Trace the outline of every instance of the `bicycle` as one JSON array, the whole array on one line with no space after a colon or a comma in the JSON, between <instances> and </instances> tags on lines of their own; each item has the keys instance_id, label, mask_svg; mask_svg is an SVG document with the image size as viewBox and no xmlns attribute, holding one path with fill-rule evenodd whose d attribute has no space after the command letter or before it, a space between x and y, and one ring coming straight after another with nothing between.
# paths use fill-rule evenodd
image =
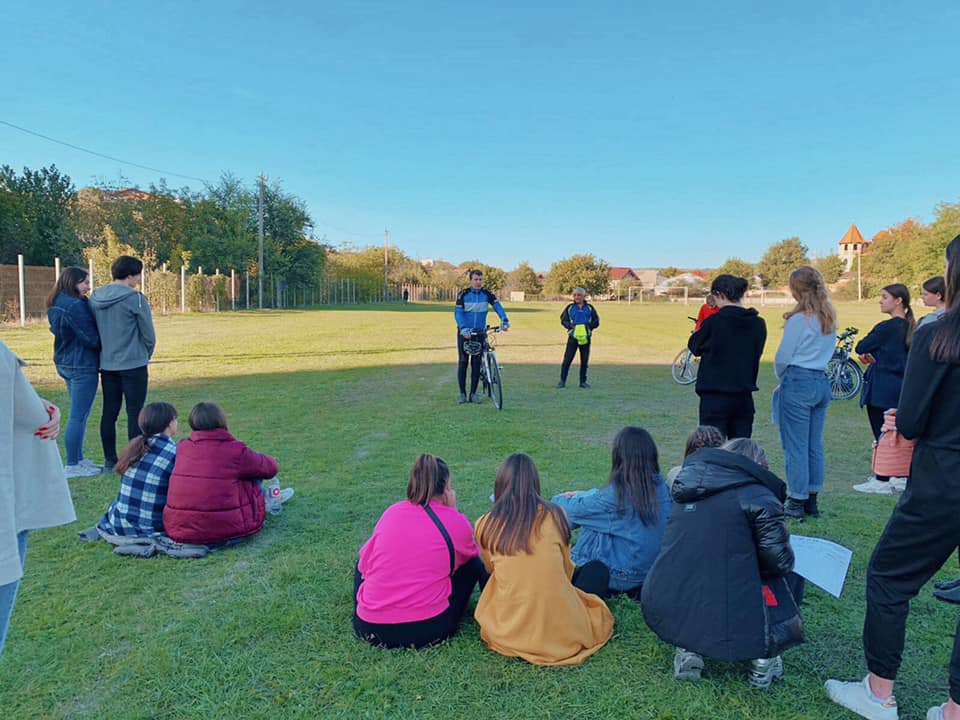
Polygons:
<instances>
[{"instance_id":1,"label":"bicycle","mask_svg":"<svg viewBox=\"0 0 960 720\"><path fill-rule=\"evenodd\" d=\"M857 362L851 358L855 337L859 332L858 328L849 327L837 336L837 345L833 355L828 363L826 371L830 386L832 400L843 400L850 399L858 395L863 384L863 371Z\"/></svg>"},{"instance_id":2,"label":"bicycle","mask_svg":"<svg viewBox=\"0 0 960 720\"><path fill-rule=\"evenodd\" d=\"M474 339L464 342L464 351L470 355L481 355L481 361L480 376L482 391L490 399L498 410L502 410L503 402L503 392L501 370L495 351L494 346L490 341L491 333L493 337L502 332L501 326L486 326L482 341ZM476 332L471 335L472 339L480 334Z\"/></svg>"},{"instance_id":3,"label":"bicycle","mask_svg":"<svg viewBox=\"0 0 960 720\"><path fill-rule=\"evenodd\" d=\"M674 381L679 384L684 385L688 385L696 382L699 366L699 358L693 355L685 346L677 355L674 359L671 368L671 374ZM689 317L687 318L696 323L696 318Z\"/></svg>"}]
</instances>

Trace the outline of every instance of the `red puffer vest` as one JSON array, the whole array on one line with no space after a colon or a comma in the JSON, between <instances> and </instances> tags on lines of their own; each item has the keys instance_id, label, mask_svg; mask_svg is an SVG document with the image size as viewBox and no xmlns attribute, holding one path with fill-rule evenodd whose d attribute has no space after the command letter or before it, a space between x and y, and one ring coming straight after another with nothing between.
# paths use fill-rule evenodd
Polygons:
<instances>
[{"instance_id":1,"label":"red puffer vest","mask_svg":"<svg viewBox=\"0 0 960 720\"><path fill-rule=\"evenodd\" d=\"M191 436L178 444L175 466L170 479L167 500L163 515L165 529L170 538L178 542L208 544L251 535L259 531L265 521L265 506L264 497L257 481L275 476L278 469L277 461L271 456L254 452L223 429L207 431L193 431Z\"/></svg>"}]
</instances>

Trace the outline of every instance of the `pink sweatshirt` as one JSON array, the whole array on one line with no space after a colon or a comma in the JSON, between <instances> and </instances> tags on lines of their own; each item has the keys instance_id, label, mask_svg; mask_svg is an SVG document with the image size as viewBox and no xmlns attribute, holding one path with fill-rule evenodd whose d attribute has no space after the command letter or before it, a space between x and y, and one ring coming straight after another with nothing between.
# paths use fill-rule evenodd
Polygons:
<instances>
[{"instance_id":1,"label":"pink sweatshirt","mask_svg":"<svg viewBox=\"0 0 960 720\"><path fill-rule=\"evenodd\" d=\"M391 624L422 621L436 616L448 609L451 590L449 552L443 536L423 507L404 500L389 507L379 519L370 538L359 550L359 568L363 581L357 593L357 615L364 621L375 624ZM451 537L455 553L455 569L478 555L470 520L458 511L435 500L429 504Z\"/></svg>"}]
</instances>

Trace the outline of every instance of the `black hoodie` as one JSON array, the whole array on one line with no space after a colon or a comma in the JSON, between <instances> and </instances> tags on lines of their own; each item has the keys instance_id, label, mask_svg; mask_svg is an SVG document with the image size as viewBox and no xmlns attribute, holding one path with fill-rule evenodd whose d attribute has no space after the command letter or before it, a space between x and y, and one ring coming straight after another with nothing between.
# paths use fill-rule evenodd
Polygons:
<instances>
[{"instance_id":1,"label":"black hoodie","mask_svg":"<svg viewBox=\"0 0 960 720\"><path fill-rule=\"evenodd\" d=\"M703 322L700 329L692 334L688 343L689 350L701 359L696 385L696 392L748 393L758 390L757 381L759 362L766 341L766 324L755 309L734 305L727 305Z\"/></svg>"}]
</instances>

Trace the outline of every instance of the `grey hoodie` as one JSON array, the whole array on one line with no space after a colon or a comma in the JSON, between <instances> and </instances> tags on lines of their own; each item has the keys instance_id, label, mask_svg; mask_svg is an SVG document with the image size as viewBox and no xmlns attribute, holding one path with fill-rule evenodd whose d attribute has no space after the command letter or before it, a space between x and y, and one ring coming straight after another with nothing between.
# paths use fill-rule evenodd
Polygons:
<instances>
[{"instance_id":1,"label":"grey hoodie","mask_svg":"<svg viewBox=\"0 0 960 720\"><path fill-rule=\"evenodd\" d=\"M90 304L100 333L102 348L100 358L101 370L116 371L133 369L147 365L155 347L156 339L149 303L141 293L125 285L111 283L95 289L90 297Z\"/></svg>"}]
</instances>

